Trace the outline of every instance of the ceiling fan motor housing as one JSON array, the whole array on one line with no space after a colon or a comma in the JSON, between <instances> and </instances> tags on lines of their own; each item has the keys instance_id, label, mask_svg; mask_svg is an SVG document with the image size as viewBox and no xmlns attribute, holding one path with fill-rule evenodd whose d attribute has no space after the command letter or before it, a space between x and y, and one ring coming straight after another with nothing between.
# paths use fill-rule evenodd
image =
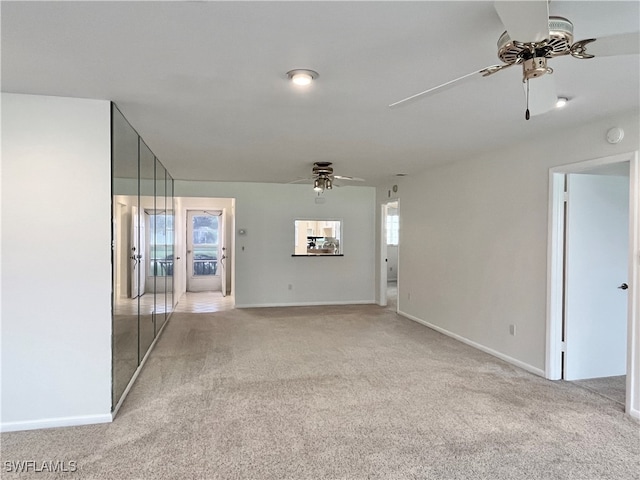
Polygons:
<instances>
[{"instance_id":1,"label":"ceiling fan motor housing","mask_svg":"<svg viewBox=\"0 0 640 480\"><path fill-rule=\"evenodd\" d=\"M333 168L331 167L332 163L330 162L315 162L313 168L313 174L318 176L325 177L333 175Z\"/></svg>"},{"instance_id":2,"label":"ceiling fan motor housing","mask_svg":"<svg viewBox=\"0 0 640 480\"><path fill-rule=\"evenodd\" d=\"M509 35L506 31L501 35L498 41L498 57L507 64L512 64L519 63L534 58L550 58L570 53L570 49L573 41L573 25L568 19L561 17L549 17L549 38L537 43L529 43L511 39ZM541 68L541 65L535 65L535 68Z\"/></svg>"}]
</instances>

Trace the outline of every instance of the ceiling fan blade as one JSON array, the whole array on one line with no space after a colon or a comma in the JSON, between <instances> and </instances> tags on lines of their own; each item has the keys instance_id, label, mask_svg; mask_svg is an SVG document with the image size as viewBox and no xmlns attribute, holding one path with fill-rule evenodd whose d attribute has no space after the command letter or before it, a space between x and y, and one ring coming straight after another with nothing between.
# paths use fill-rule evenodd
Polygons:
<instances>
[{"instance_id":1,"label":"ceiling fan blade","mask_svg":"<svg viewBox=\"0 0 640 480\"><path fill-rule=\"evenodd\" d=\"M356 177L337 175L332 176L336 179L342 180L355 181L364 182L365 180L361 178L357 177Z\"/></svg>"},{"instance_id":2,"label":"ceiling fan blade","mask_svg":"<svg viewBox=\"0 0 640 480\"><path fill-rule=\"evenodd\" d=\"M287 184L292 184L305 183L310 182L314 180L313 178L298 178L298 179L291 181L287 182Z\"/></svg>"},{"instance_id":3,"label":"ceiling fan blade","mask_svg":"<svg viewBox=\"0 0 640 480\"><path fill-rule=\"evenodd\" d=\"M477 76L487 76L514 65L512 64L505 64L503 65L494 65L465 75L437 86L395 102L389 105L390 108L402 105L432 94L439 93L450 88L457 86L475 78Z\"/></svg>"},{"instance_id":4,"label":"ceiling fan blade","mask_svg":"<svg viewBox=\"0 0 640 480\"><path fill-rule=\"evenodd\" d=\"M528 105L529 111L532 116L545 113L555 108L557 101L556 89L554 76L551 74L542 75L544 76L529 80L529 100ZM526 81L523 85L525 90L525 94L526 96L527 85Z\"/></svg>"},{"instance_id":5,"label":"ceiling fan blade","mask_svg":"<svg viewBox=\"0 0 640 480\"><path fill-rule=\"evenodd\" d=\"M571 48L571 54L577 58L589 58L605 56L627 55L640 54L640 32L633 32L592 39L582 40L574 43Z\"/></svg>"},{"instance_id":6,"label":"ceiling fan blade","mask_svg":"<svg viewBox=\"0 0 640 480\"><path fill-rule=\"evenodd\" d=\"M494 1L494 7L507 31L511 39L517 41L525 43L534 42L539 42L545 39L549 38L549 23L548 0L514 1Z\"/></svg>"}]
</instances>

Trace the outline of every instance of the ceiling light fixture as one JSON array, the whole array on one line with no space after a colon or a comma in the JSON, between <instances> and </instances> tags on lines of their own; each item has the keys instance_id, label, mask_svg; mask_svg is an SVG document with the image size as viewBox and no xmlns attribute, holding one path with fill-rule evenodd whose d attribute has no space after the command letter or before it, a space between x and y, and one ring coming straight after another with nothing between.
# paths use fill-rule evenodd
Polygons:
<instances>
[{"instance_id":1,"label":"ceiling light fixture","mask_svg":"<svg viewBox=\"0 0 640 480\"><path fill-rule=\"evenodd\" d=\"M313 190L319 193L318 194L322 193L325 189L330 191L333 187L331 178L324 175L322 175L314 180L314 185Z\"/></svg>"},{"instance_id":2,"label":"ceiling light fixture","mask_svg":"<svg viewBox=\"0 0 640 480\"><path fill-rule=\"evenodd\" d=\"M312 70L304 69L295 69L287 72L287 76L295 85L302 86L307 86L311 84L313 80L317 79L319 75L318 73Z\"/></svg>"},{"instance_id":3,"label":"ceiling light fixture","mask_svg":"<svg viewBox=\"0 0 640 480\"><path fill-rule=\"evenodd\" d=\"M568 99L569 98L564 97L558 97L557 101L555 105L556 108L562 108L567 105Z\"/></svg>"},{"instance_id":4,"label":"ceiling light fixture","mask_svg":"<svg viewBox=\"0 0 640 480\"><path fill-rule=\"evenodd\" d=\"M325 180L325 188L329 190L333 189L332 188L332 182L330 178L328 176Z\"/></svg>"}]
</instances>

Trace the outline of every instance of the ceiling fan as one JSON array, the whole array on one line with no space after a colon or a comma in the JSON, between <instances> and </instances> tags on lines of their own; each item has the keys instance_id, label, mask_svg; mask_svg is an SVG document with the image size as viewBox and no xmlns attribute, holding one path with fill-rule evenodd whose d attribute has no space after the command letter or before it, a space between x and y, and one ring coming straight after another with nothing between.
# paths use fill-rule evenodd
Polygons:
<instances>
[{"instance_id":1,"label":"ceiling fan","mask_svg":"<svg viewBox=\"0 0 640 480\"><path fill-rule=\"evenodd\" d=\"M334 175L333 171L332 162L314 162L312 170L312 177L308 178L300 179L288 183L298 183L310 181L313 181L313 189L320 194L326 189L332 189L334 185L334 180L342 180L363 182L364 179L355 177L338 175Z\"/></svg>"},{"instance_id":2,"label":"ceiling fan","mask_svg":"<svg viewBox=\"0 0 640 480\"><path fill-rule=\"evenodd\" d=\"M566 18L553 16L549 17L547 0L534 0L532 1L494 1L494 7L507 31L498 38L498 56L503 64L489 66L390 104L389 107L395 107L428 95L437 93L479 76L487 77L515 65L522 65L526 104L525 118L529 120L530 116L544 113L555 107L557 98L552 68L547 65L549 59L560 56L570 55L578 59L588 59L606 56L634 54L640 53L640 32L627 33L598 38L590 38L573 42L573 24Z\"/></svg>"}]
</instances>

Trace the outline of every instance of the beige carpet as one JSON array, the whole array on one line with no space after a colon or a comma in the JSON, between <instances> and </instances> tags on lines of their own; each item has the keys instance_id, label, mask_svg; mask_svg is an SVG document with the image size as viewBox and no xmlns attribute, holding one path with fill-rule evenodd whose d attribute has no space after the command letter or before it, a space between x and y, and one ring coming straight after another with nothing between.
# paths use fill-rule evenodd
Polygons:
<instances>
[{"instance_id":1,"label":"beige carpet","mask_svg":"<svg viewBox=\"0 0 640 480\"><path fill-rule=\"evenodd\" d=\"M619 404L570 383L546 381L376 306L345 306L236 310L206 314L175 314L113 424L2 434L2 478L163 479L568 479L584 480L640 478L640 425L624 416ZM54 476L43 473L18 476L5 472L6 460L77 461L79 471Z\"/></svg>"},{"instance_id":2,"label":"beige carpet","mask_svg":"<svg viewBox=\"0 0 640 480\"><path fill-rule=\"evenodd\" d=\"M590 390L618 403L624 408L626 396L626 375L616 376L581 380L573 381L577 385Z\"/></svg>"}]
</instances>

